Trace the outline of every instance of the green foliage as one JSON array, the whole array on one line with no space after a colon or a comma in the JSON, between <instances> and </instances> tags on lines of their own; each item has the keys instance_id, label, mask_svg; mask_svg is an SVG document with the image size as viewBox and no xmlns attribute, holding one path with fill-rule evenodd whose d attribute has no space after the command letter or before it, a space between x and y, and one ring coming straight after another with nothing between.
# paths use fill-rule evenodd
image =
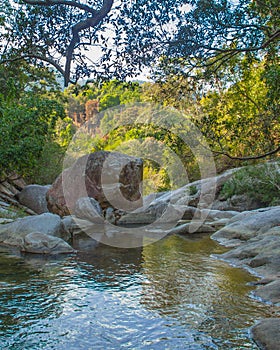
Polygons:
<instances>
[{"instance_id":1,"label":"green foliage","mask_svg":"<svg viewBox=\"0 0 280 350\"><path fill-rule=\"evenodd\" d=\"M89 83L84 86L75 85L70 85L66 90L65 88L64 94L67 100L66 107L68 114L72 116L74 112L75 113L85 113L85 105L87 101L92 100L97 100L99 103L99 111L101 112L106 109L116 106L125 104L132 103L140 102L142 98L141 91L141 86L136 82L124 82L113 79L115 80L106 81L102 83Z\"/></svg>"},{"instance_id":2,"label":"green foliage","mask_svg":"<svg viewBox=\"0 0 280 350\"><path fill-rule=\"evenodd\" d=\"M12 206L5 208L5 211L0 211L0 218L10 219L14 219L13 220L27 216L27 215L23 210L13 206Z\"/></svg>"},{"instance_id":3,"label":"green foliage","mask_svg":"<svg viewBox=\"0 0 280 350\"><path fill-rule=\"evenodd\" d=\"M24 64L13 64L0 67L1 76L0 83L1 87L0 98L1 123L0 124L0 174L7 174L10 172L16 172L29 180L36 173L45 150L46 144L49 140L54 139L57 132L57 123L65 118L64 107L62 103L58 86L52 73L45 69L40 69ZM70 131L68 126L68 129L60 130L59 138L61 143L59 146L62 150L69 140L69 135ZM63 123L67 123L66 119Z\"/></svg>"},{"instance_id":4,"label":"green foliage","mask_svg":"<svg viewBox=\"0 0 280 350\"><path fill-rule=\"evenodd\" d=\"M226 199L231 197L234 195L239 195L246 194L250 198L259 202L264 206L275 205L280 205L280 165L279 161L272 163L267 163L255 166L246 167L236 172L231 179L226 182L223 187L221 193Z\"/></svg>"},{"instance_id":5,"label":"green foliage","mask_svg":"<svg viewBox=\"0 0 280 350\"><path fill-rule=\"evenodd\" d=\"M217 76L217 82L212 90L209 90L200 101L202 115L195 122L207 139L214 151L227 153L234 157L243 156L251 156L265 153L271 150L276 149L279 144L280 133L279 100L279 89L274 86L278 77L276 65L267 67L266 60L260 62L247 57L237 64L236 60L224 71L222 76Z\"/></svg>"},{"instance_id":6,"label":"green foliage","mask_svg":"<svg viewBox=\"0 0 280 350\"><path fill-rule=\"evenodd\" d=\"M195 185L191 185L189 188L189 194L190 196L195 195L198 191L197 187Z\"/></svg>"},{"instance_id":7,"label":"green foliage","mask_svg":"<svg viewBox=\"0 0 280 350\"><path fill-rule=\"evenodd\" d=\"M35 165L32 169L29 169L28 175L25 176L27 181L31 183L34 183L43 185L52 184L57 177L61 173L63 166L63 161L65 153L65 148L61 147L58 143L53 140L50 140L45 142L40 153L40 154L36 160Z\"/></svg>"}]
</instances>

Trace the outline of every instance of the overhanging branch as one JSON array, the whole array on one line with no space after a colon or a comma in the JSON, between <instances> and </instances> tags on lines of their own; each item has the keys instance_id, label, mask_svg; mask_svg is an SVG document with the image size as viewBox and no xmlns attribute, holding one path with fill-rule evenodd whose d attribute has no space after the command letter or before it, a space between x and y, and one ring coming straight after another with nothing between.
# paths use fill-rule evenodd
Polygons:
<instances>
[{"instance_id":1,"label":"overhanging branch","mask_svg":"<svg viewBox=\"0 0 280 350\"><path fill-rule=\"evenodd\" d=\"M57 63L54 59L37 54L29 53L31 54L26 54L6 59L0 61L0 64L4 64L6 63L19 61L28 59L32 59L32 58L40 60L50 64L51 65L55 68L56 68L59 73L64 77L65 76L65 72L58 62ZM74 83L75 82L69 81L70 83Z\"/></svg>"},{"instance_id":2,"label":"overhanging branch","mask_svg":"<svg viewBox=\"0 0 280 350\"><path fill-rule=\"evenodd\" d=\"M82 4L76 1L66 0L21 0L24 2L30 5L48 6L63 5L75 7L90 13L94 15L96 12L96 10L84 4Z\"/></svg>"},{"instance_id":3,"label":"overhanging branch","mask_svg":"<svg viewBox=\"0 0 280 350\"><path fill-rule=\"evenodd\" d=\"M83 30L93 27L97 26L106 16L110 11L112 7L114 0L103 0L102 7L98 10L94 9L89 6L73 0L22 0L27 4L31 5L44 6L49 6L62 5L74 7L82 10L89 14L89 17L75 24L72 28L72 37L66 53L66 61L64 70L59 66L57 62L44 58L39 58L51 64L63 74L64 78L64 85L67 86L70 81L70 75L71 65L73 58L74 51L76 47L80 40L79 33ZM32 56L35 58L35 55Z\"/></svg>"},{"instance_id":4,"label":"overhanging branch","mask_svg":"<svg viewBox=\"0 0 280 350\"><path fill-rule=\"evenodd\" d=\"M280 152L280 146L277 147L277 148L273 150L263 154L254 156L247 156L243 157L233 156L226 152L222 151L211 151L216 155L223 155L233 160L240 160L244 161L249 160L255 160L265 158L269 156L277 153Z\"/></svg>"},{"instance_id":5,"label":"overhanging branch","mask_svg":"<svg viewBox=\"0 0 280 350\"><path fill-rule=\"evenodd\" d=\"M72 27L72 38L68 48L66 56L65 73L65 87L67 86L70 80L70 72L72 60L73 55L76 44L80 41L79 35L80 31L87 29L91 27L95 27L97 25L104 19L111 9L113 4L113 0L103 0L103 5L101 9L95 13L95 15L90 17L85 20L79 22Z\"/></svg>"}]
</instances>

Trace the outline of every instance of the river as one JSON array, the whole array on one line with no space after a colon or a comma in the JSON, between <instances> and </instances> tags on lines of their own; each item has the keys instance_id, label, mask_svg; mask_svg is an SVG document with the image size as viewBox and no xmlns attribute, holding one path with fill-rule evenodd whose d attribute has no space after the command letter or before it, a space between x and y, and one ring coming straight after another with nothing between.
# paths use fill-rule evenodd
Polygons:
<instances>
[{"instance_id":1,"label":"river","mask_svg":"<svg viewBox=\"0 0 280 350\"><path fill-rule=\"evenodd\" d=\"M0 349L49 349L64 350L115 349L182 349L186 350L205 349L258 349L250 338L248 330L258 319L270 316L271 311L269 306L252 299L249 295L253 288L251 284L256 278L243 271L216 259L213 255L224 252L225 248L220 246L207 235L195 235L191 237L183 237L174 235L142 248L124 249L111 247L104 245L95 246L90 238L81 239L73 243L81 249L77 255L55 257L41 257L29 254L22 256L5 248L0 249Z\"/></svg>"}]
</instances>

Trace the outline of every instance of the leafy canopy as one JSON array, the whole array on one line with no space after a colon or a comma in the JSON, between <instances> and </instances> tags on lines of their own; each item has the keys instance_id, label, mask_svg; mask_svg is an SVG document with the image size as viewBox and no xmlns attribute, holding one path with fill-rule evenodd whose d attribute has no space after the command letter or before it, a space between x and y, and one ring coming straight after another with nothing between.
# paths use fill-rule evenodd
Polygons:
<instances>
[{"instance_id":1,"label":"leafy canopy","mask_svg":"<svg viewBox=\"0 0 280 350\"><path fill-rule=\"evenodd\" d=\"M64 76L65 84L85 77L120 78L137 75L145 66L149 68L161 58L163 71L178 70L190 72L194 67L223 64L230 58L241 53L250 52L259 55L267 53L273 55L277 51L280 34L279 23L279 0L166 0L162 1L146 0L121 1L107 0L87 0L82 2L77 0L3 0L0 7L1 40L6 43L1 48L0 61L24 59L36 64L46 62L54 67Z\"/></svg>"}]
</instances>

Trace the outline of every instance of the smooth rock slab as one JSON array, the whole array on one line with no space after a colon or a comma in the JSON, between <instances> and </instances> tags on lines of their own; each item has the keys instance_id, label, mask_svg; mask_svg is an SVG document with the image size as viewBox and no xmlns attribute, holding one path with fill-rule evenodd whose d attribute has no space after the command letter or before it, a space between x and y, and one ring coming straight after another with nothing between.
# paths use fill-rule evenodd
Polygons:
<instances>
[{"instance_id":1,"label":"smooth rock slab","mask_svg":"<svg viewBox=\"0 0 280 350\"><path fill-rule=\"evenodd\" d=\"M202 222L197 222L193 221L195 222L183 224L175 227L169 231L168 230L168 234L186 234L205 233L210 233L215 232L215 229L211 226Z\"/></svg>"},{"instance_id":2,"label":"smooth rock slab","mask_svg":"<svg viewBox=\"0 0 280 350\"><path fill-rule=\"evenodd\" d=\"M212 235L212 238L218 241L222 244L227 245L228 241L237 239L238 240L245 241L260 234L264 233L274 226L280 225L280 206L276 207L272 207L270 210L262 211L258 211L254 214L245 216L244 218L234 222L226 226ZM233 218L235 221L239 215Z\"/></svg>"},{"instance_id":3,"label":"smooth rock slab","mask_svg":"<svg viewBox=\"0 0 280 350\"><path fill-rule=\"evenodd\" d=\"M67 243L63 240L57 237L52 236L39 232L33 232L28 234L24 237L22 246L21 247L21 251L30 253L43 254L56 254L75 253L74 249Z\"/></svg>"},{"instance_id":4,"label":"smooth rock slab","mask_svg":"<svg viewBox=\"0 0 280 350\"><path fill-rule=\"evenodd\" d=\"M275 304L279 304L280 306L280 279L277 279L277 280L259 287L258 288L255 292L255 295L259 297L265 301L269 301Z\"/></svg>"},{"instance_id":5,"label":"smooth rock slab","mask_svg":"<svg viewBox=\"0 0 280 350\"><path fill-rule=\"evenodd\" d=\"M61 220L59 216L54 214L49 213L45 213L40 215L21 218L11 223L5 224L0 226L0 243L8 245L17 246L21 246L24 237L28 234L34 232L39 232L43 233L47 235L61 237L63 231L62 230ZM67 239L68 237L64 237Z\"/></svg>"},{"instance_id":6,"label":"smooth rock slab","mask_svg":"<svg viewBox=\"0 0 280 350\"><path fill-rule=\"evenodd\" d=\"M270 350L276 350L280 349L280 318L269 318L261 321L251 329L252 338L261 349Z\"/></svg>"}]
</instances>

